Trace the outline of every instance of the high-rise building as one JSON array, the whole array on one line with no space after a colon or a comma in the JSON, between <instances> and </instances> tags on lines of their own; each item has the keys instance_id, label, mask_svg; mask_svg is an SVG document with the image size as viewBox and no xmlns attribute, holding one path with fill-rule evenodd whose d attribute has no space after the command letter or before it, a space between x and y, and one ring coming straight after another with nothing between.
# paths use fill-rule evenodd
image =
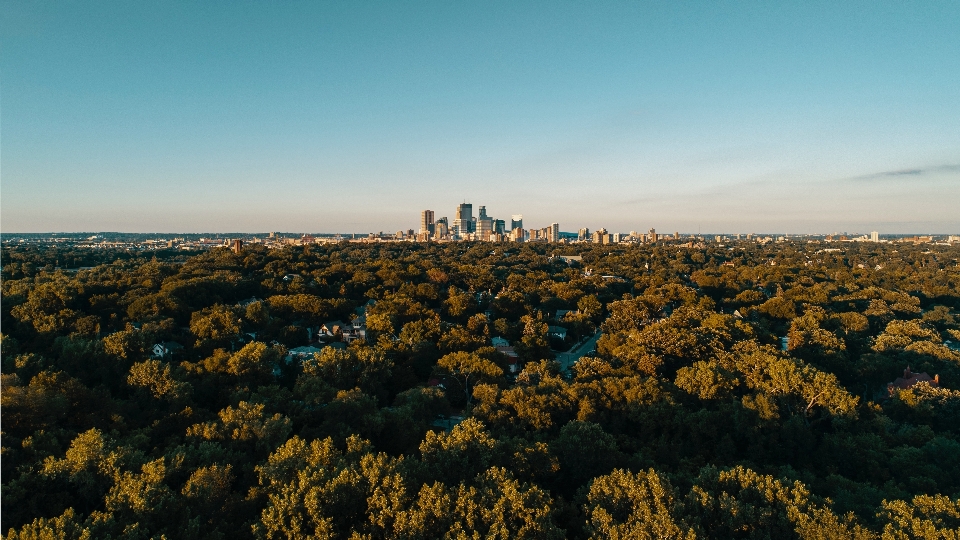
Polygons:
<instances>
[{"instance_id":1,"label":"high-rise building","mask_svg":"<svg viewBox=\"0 0 960 540\"><path fill-rule=\"evenodd\" d=\"M479 214L475 222L475 231L479 240L485 241L489 240L490 234L495 232L495 221L487 215L485 206L479 206Z\"/></svg>"},{"instance_id":2,"label":"high-rise building","mask_svg":"<svg viewBox=\"0 0 960 540\"><path fill-rule=\"evenodd\" d=\"M547 242L557 242L560 240L559 229L559 225L556 223L552 223L547 231Z\"/></svg>"},{"instance_id":3,"label":"high-rise building","mask_svg":"<svg viewBox=\"0 0 960 540\"><path fill-rule=\"evenodd\" d=\"M493 231L493 220L487 217L479 217L476 222L476 228L475 232L479 240L486 241L488 240L490 235Z\"/></svg>"},{"instance_id":4,"label":"high-rise building","mask_svg":"<svg viewBox=\"0 0 960 540\"><path fill-rule=\"evenodd\" d=\"M649 234L650 242L654 243L658 241L658 236L654 228L650 228Z\"/></svg>"},{"instance_id":5,"label":"high-rise building","mask_svg":"<svg viewBox=\"0 0 960 540\"><path fill-rule=\"evenodd\" d=\"M464 203L457 206L456 217L453 224L454 233L461 236L474 232L475 222L473 218L472 203Z\"/></svg>"},{"instance_id":6,"label":"high-rise building","mask_svg":"<svg viewBox=\"0 0 960 540\"><path fill-rule=\"evenodd\" d=\"M593 237L593 242L596 244L603 244L607 243L607 231L604 227L594 232Z\"/></svg>"},{"instance_id":7,"label":"high-rise building","mask_svg":"<svg viewBox=\"0 0 960 540\"><path fill-rule=\"evenodd\" d=\"M578 232L578 240L581 241L586 241L590 239L590 232L588 228L581 228Z\"/></svg>"},{"instance_id":8,"label":"high-rise building","mask_svg":"<svg viewBox=\"0 0 960 540\"><path fill-rule=\"evenodd\" d=\"M434 237L438 239L442 239L448 235L448 220L446 217L442 217L436 221L434 225Z\"/></svg>"},{"instance_id":9,"label":"high-rise building","mask_svg":"<svg viewBox=\"0 0 960 540\"><path fill-rule=\"evenodd\" d=\"M521 228L513 228L510 233L511 239L515 242L524 242L524 230Z\"/></svg>"},{"instance_id":10,"label":"high-rise building","mask_svg":"<svg viewBox=\"0 0 960 540\"><path fill-rule=\"evenodd\" d=\"M675 240L679 240L680 236L678 231L675 231L673 237ZM739 240L739 236L738 234L738 238Z\"/></svg>"},{"instance_id":11,"label":"high-rise building","mask_svg":"<svg viewBox=\"0 0 960 540\"><path fill-rule=\"evenodd\" d=\"M878 231L874 231L870 233L870 238L872 242L879 242L879 235Z\"/></svg>"},{"instance_id":12,"label":"high-rise building","mask_svg":"<svg viewBox=\"0 0 960 540\"><path fill-rule=\"evenodd\" d=\"M472 205L471 203L463 203L458 205L455 219L467 221L472 221L473 218Z\"/></svg>"},{"instance_id":13,"label":"high-rise building","mask_svg":"<svg viewBox=\"0 0 960 540\"><path fill-rule=\"evenodd\" d=\"M496 234L502 235L506 233L505 225L505 221L499 219L494 221L494 230Z\"/></svg>"},{"instance_id":14,"label":"high-rise building","mask_svg":"<svg viewBox=\"0 0 960 540\"><path fill-rule=\"evenodd\" d=\"M420 233L434 233L434 210L423 210L421 213L421 218Z\"/></svg>"},{"instance_id":15,"label":"high-rise building","mask_svg":"<svg viewBox=\"0 0 960 540\"><path fill-rule=\"evenodd\" d=\"M232 251L236 254L240 254L242 250L243 243L241 239L234 239L232 247Z\"/></svg>"},{"instance_id":16,"label":"high-rise building","mask_svg":"<svg viewBox=\"0 0 960 540\"><path fill-rule=\"evenodd\" d=\"M523 229L522 214L512 215L511 225L511 229Z\"/></svg>"}]
</instances>

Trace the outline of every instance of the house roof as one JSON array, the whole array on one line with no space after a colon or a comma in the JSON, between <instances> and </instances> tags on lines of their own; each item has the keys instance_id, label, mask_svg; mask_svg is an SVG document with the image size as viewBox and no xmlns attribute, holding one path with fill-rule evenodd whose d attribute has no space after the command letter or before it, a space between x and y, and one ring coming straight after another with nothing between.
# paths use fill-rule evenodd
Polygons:
<instances>
[{"instance_id":1,"label":"house roof","mask_svg":"<svg viewBox=\"0 0 960 540\"><path fill-rule=\"evenodd\" d=\"M926 372L916 373L912 372L909 366L905 370L902 377L899 377L892 382L888 384L888 391L892 392L897 389L902 390L908 389L921 382L927 382L931 386L935 387L939 386L939 376L930 377Z\"/></svg>"},{"instance_id":2,"label":"house roof","mask_svg":"<svg viewBox=\"0 0 960 540\"><path fill-rule=\"evenodd\" d=\"M317 353L321 351L321 349L311 346L300 346L302 347L297 347L289 350L289 353L294 354L312 354Z\"/></svg>"},{"instance_id":3,"label":"house roof","mask_svg":"<svg viewBox=\"0 0 960 540\"><path fill-rule=\"evenodd\" d=\"M340 320L330 321L323 324L322 326L329 330L331 330L337 327L344 328L348 325Z\"/></svg>"}]
</instances>

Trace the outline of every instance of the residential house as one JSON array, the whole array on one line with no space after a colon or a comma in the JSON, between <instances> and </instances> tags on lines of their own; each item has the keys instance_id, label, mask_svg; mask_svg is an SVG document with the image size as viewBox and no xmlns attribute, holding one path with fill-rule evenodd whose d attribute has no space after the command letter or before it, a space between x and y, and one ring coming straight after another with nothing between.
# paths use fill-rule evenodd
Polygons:
<instances>
[{"instance_id":1,"label":"residential house","mask_svg":"<svg viewBox=\"0 0 960 540\"><path fill-rule=\"evenodd\" d=\"M513 346L497 345L495 347L497 352L504 354L507 358L510 373L516 373L520 370L519 365L520 359Z\"/></svg>"},{"instance_id":2,"label":"residential house","mask_svg":"<svg viewBox=\"0 0 960 540\"><path fill-rule=\"evenodd\" d=\"M239 302L238 306L245 308L254 303L262 301L262 300L256 297L251 297L246 299Z\"/></svg>"},{"instance_id":3,"label":"residential house","mask_svg":"<svg viewBox=\"0 0 960 540\"><path fill-rule=\"evenodd\" d=\"M355 317L352 321L349 330L343 333L343 340L348 343L349 343L357 339L366 339L366 314L362 314Z\"/></svg>"},{"instance_id":4,"label":"residential house","mask_svg":"<svg viewBox=\"0 0 960 540\"><path fill-rule=\"evenodd\" d=\"M178 343L172 342L162 342L154 345L152 350L154 358L163 359L169 358L183 351L184 347Z\"/></svg>"},{"instance_id":5,"label":"residential house","mask_svg":"<svg viewBox=\"0 0 960 540\"><path fill-rule=\"evenodd\" d=\"M567 329L563 327L557 326L548 326L548 336L556 338L563 340L566 338L567 333Z\"/></svg>"},{"instance_id":6,"label":"residential house","mask_svg":"<svg viewBox=\"0 0 960 540\"><path fill-rule=\"evenodd\" d=\"M939 387L939 376L937 375L931 378L926 372L918 373L913 373L909 366L904 371L903 375L887 385L888 395L892 396L895 393L900 390L906 390L921 382L926 382L932 387Z\"/></svg>"},{"instance_id":7,"label":"residential house","mask_svg":"<svg viewBox=\"0 0 960 540\"><path fill-rule=\"evenodd\" d=\"M323 349L308 345L294 348L289 350L287 355L285 358L286 363L290 364L294 361L300 362L300 363L313 357L317 353L318 353Z\"/></svg>"},{"instance_id":8,"label":"residential house","mask_svg":"<svg viewBox=\"0 0 960 540\"><path fill-rule=\"evenodd\" d=\"M337 320L325 323L320 326L318 332L318 337L327 337L342 338L344 333L352 331L352 326L347 325L341 321Z\"/></svg>"}]
</instances>

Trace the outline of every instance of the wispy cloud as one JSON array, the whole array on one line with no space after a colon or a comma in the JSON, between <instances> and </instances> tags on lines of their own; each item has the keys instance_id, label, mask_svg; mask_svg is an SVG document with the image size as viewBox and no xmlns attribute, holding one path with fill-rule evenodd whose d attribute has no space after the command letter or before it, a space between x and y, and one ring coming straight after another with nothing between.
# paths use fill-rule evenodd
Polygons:
<instances>
[{"instance_id":1,"label":"wispy cloud","mask_svg":"<svg viewBox=\"0 0 960 540\"><path fill-rule=\"evenodd\" d=\"M847 178L844 180L857 180L861 181L894 178L923 176L947 172L960 172L960 164L943 164L941 165L920 168L916 168L893 170L885 171L864 175Z\"/></svg>"}]
</instances>

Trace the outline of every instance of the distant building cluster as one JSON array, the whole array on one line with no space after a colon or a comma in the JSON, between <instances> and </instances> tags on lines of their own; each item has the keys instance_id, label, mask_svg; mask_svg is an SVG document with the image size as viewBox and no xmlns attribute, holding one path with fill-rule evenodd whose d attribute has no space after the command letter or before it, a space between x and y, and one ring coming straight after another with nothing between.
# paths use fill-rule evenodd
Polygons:
<instances>
[{"instance_id":1,"label":"distant building cluster","mask_svg":"<svg viewBox=\"0 0 960 540\"><path fill-rule=\"evenodd\" d=\"M559 224L555 222L544 228L524 228L522 215L512 215L507 228L507 221L487 216L486 207L480 205L478 215L474 216L472 204L465 202L457 206L453 221L445 217L436 218L434 210L421 210L420 228L415 234L412 230L398 231L392 240L422 241L493 241L612 244L634 243L641 244L685 240L680 247L703 247L712 239L702 235L689 235L682 237L678 231L668 234L659 234L654 227L645 233L633 230L628 233L611 232L604 228L592 232L587 228L581 228L575 233L561 232ZM757 235L753 233L729 235L713 235L712 240L718 244L744 240L764 244L772 242L800 241L893 242L931 243L960 243L960 236L937 237L931 236L891 236L883 239L878 231L873 231L868 234L852 235L836 233L824 235ZM386 240L381 232L380 236L370 234L368 240Z\"/></svg>"},{"instance_id":2,"label":"distant building cluster","mask_svg":"<svg viewBox=\"0 0 960 540\"><path fill-rule=\"evenodd\" d=\"M563 232L557 222L538 228L525 228L522 214L514 214L508 219L497 219L487 214L486 206L480 206L475 216L472 204L464 202L456 207L454 218L437 217L433 210L421 210L419 230L410 229L393 232L359 233L303 233L219 234L211 236L198 234L152 235L138 233L60 234L39 234L5 235L1 243L6 246L17 244L57 244L94 249L122 249L132 251L156 251L160 250L201 251L218 248L227 248L239 255L249 246L261 246L272 249L316 244L397 242L466 241L611 244L652 244L666 242L681 248L702 248L708 245L726 245L745 241L761 244L788 242L838 243L857 242L953 245L960 244L960 235L920 235L886 234L874 231L867 234L840 232L825 234L720 234L714 235L670 233L663 234L652 228L647 231L612 232L604 228L595 230L580 228L575 232Z\"/></svg>"},{"instance_id":3,"label":"distant building cluster","mask_svg":"<svg viewBox=\"0 0 960 540\"><path fill-rule=\"evenodd\" d=\"M589 229L582 228L576 234L561 232L559 223L551 223L548 227L536 228L524 228L522 214L511 215L508 228L506 219L497 219L488 215L485 206L479 206L478 214L474 216L472 203L465 202L457 206L453 221L446 217L437 218L434 210L421 210L420 228L415 235L410 232L405 236L402 231L398 231L396 239L423 241L463 241L461 240L563 243L589 242L601 244L657 242L661 237L651 228L648 234L632 231L628 234L620 233L610 233L604 228L591 234ZM679 232L674 232L673 239L680 239Z\"/></svg>"},{"instance_id":4,"label":"distant building cluster","mask_svg":"<svg viewBox=\"0 0 960 540\"><path fill-rule=\"evenodd\" d=\"M463 203L457 206L454 219L452 221L446 216L435 219L435 212L431 210L425 210L421 212L421 225L415 239L420 241L439 240L464 240L503 241L508 239L508 231L512 234L523 230L522 215L514 215L511 220L509 230L505 220L492 217L487 215L485 206L479 206L477 217L473 215L473 205L469 203Z\"/></svg>"}]
</instances>

